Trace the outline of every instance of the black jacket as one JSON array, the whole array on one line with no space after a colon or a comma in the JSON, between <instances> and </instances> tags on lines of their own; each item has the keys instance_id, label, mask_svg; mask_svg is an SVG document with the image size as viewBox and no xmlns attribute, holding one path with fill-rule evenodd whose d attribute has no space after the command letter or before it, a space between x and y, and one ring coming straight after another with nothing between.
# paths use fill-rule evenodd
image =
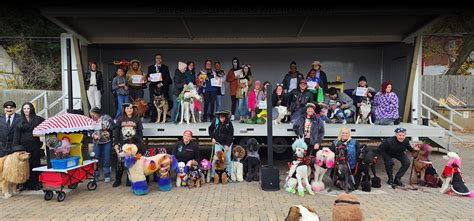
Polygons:
<instances>
[{"instance_id":1,"label":"black jacket","mask_svg":"<svg viewBox=\"0 0 474 221\"><path fill-rule=\"evenodd\" d=\"M321 144L323 140L325 131L324 127L324 123L314 114L311 118L311 127L310 144L312 148L315 144ZM304 137L304 126L306 118L306 114L302 114L295 122L293 126L293 130L299 138Z\"/></svg>"},{"instance_id":2,"label":"black jacket","mask_svg":"<svg viewBox=\"0 0 474 221\"><path fill-rule=\"evenodd\" d=\"M39 151L39 150L42 146L42 144L39 138L40 137L33 137L33 129L44 121L44 118L43 118L39 116L35 116L30 122L23 120L16 126L14 135L13 146L17 145L21 145L29 152Z\"/></svg>"},{"instance_id":3,"label":"black jacket","mask_svg":"<svg viewBox=\"0 0 474 221\"><path fill-rule=\"evenodd\" d=\"M163 89L162 91L168 99L169 96L169 89L172 83L173 83L171 77L169 69L167 65L163 64L162 63L159 69L159 70L162 75L162 77L163 81L161 82L163 85ZM153 73L157 73L157 69L155 65L155 64L148 66L147 78L148 77ZM149 87L150 89L148 90L152 91L154 90L159 82L150 82Z\"/></svg>"},{"instance_id":4,"label":"black jacket","mask_svg":"<svg viewBox=\"0 0 474 221\"><path fill-rule=\"evenodd\" d=\"M233 142L234 129L232 124L230 120L227 118L222 125L219 120L217 116L216 118L214 118L211 124L208 129L209 131L210 138L214 138L217 142L224 146L225 145L230 146Z\"/></svg>"},{"instance_id":5,"label":"black jacket","mask_svg":"<svg viewBox=\"0 0 474 221\"><path fill-rule=\"evenodd\" d=\"M101 72L97 70L96 73L96 77L97 89L102 92L100 93L102 94L104 93L103 86L103 79L102 72ZM84 75L85 85L85 89L88 90L90 85L91 72L89 70L87 73L86 71Z\"/></svg>"},{"instance_id":6,"label":"black jacket","mask_svg":"<svg viewBox=\"0 0 474 221\"><path fill-rule=\"evenodd\" d=\"M328 85L327 76L325 72L321 70L320 71L320 86L321 84L324 92L325 93L327 93L328 89Z\"/></svg>"},{"instance_id":7,"label":"black jacket","mask_svg":"<svg viewBox=\"0 0 474 221\"><path fill-rule=\"evenodd\" d=\"M122 124L128 122L126 121L130 121L136 124L136 129L135 127L136 132L135 137L136 137L140 140L143 140L143 126L138 116L130 118L122 116L117 120L114 131L113 145L119 144L121 145L125 142L122 133Z\"/></svg>"},{"instance_id":8,"label":"black jacket","mask_svg":"<svg viewBox=\"0 0 474 221\"><path fill-rule=\"evenodd\" d=\"M199 150L199 145L195 142L192 140L186 146L183 141L184 140L178 140L180 141L176 142L173 148L172 153L176 158L178 162L182 162L186 163L190 160L196 160L198 163L201 160Z\"/></svg>"},{"instance_id":9,"label":"black jacket","mask_svg":"<svg viewBox=\"0 0 474 221\"><path fill-rule=\"evenodd\" d=\"M385 159L392 157L396 157L400 156L404 154L405 150L413 151L413 149L409 143L409 139L407 138L402 142L398 141L395 136L388 138L383 141L378 148L379 152L384 158Z\"/></svg>"},{"instance_id":10,"label":"black jacket","mask_svg":"<svg viewBox=\"0 0 474 221\"><path fill-rule=\"evenodd\" d=\"M11 126L9 129L6 124L7 118L5 118L5 114L0 115L0 156L4 155L9 154L10 151L13 143L14 137L15 129L17 126L21 121L21 116L18 114L14 114L13 123L12 121Z\"/></svg>"},{"instance_id":11,"label":"black jacket","mask_svg":"<svg viewBox=\"0 0 474 221\"><path fill-rule=\"evenodd\" d=\"M180 72L177 68L175 71L175 73L173 78L174 84L174 88L173 86L172 94L176 95L178 97L179 95L182 91L184 87L185 82L186 84L185 78L185 74Z\"/></svg>"},{"instance_id":12,"label":"black jacket","mask_svg":"<svg viewBox=\"0 0 474 221\"><path fill-rule=\"evenodd\" d=\"M303 110L300 108L304 108L308 102L313 102L313 97L311 93L306 88L302 93L301 91L298 86L298 88L294 90L290 93L288 95L288 104L289 102L288 110L292 113L298 110Z\"/></svg>"},{"instance_id":13,"label":"black jacket","mask_svg":"<svg viewBox=\"0 0 474 221\"><path fill-rule=\"evenodd\" d=\"M277 97L276 93L273 93L272 96L272 107L281 106L279 105L283 106L287 106L288 104L288 94L283 93L282 97L280 98Z\"/></svg>"}]
</instances>

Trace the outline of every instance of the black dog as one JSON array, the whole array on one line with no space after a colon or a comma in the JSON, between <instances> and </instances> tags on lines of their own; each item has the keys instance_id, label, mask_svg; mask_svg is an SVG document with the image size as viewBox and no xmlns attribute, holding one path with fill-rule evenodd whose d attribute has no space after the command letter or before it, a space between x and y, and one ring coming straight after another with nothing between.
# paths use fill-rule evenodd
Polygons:
<instances>
[{"instance_id":1,"label":"black dog","mask_svg":"<svg viewBox=\"0 0 474 221\"><path fill-rule=\"evenodd\" d=\"M357 171L355 171L355 188L357 189L360 184L362 191L369 192L371 191L371 187L377 188L381 188L381 179L378 177L376 175L375 165L377 161L377 156L373 152L373 150L366 145L361 145L360 150L357 161L358 165ZM369 167L372 171L373 177L371 178Z\"/></svg>"},{"instance_id":2,"label":"black dog","mask_svg":"<svg viewBox=\"0 0 474 221\"><path fill-rule=\"evenodd\" d=\"M260 159L258 151L259 151L260 145L255 138L250 138L247 142L246 146L247 150L247 155L246 159L244 163L244 168L245 180L248 182L255 181L259 181L260 179L259 175L260 163Z\"/></svg>"},{"instance_id":3,"label":"black dog","mask_svg":"<svg viewBox=\"0 0 474 221\"><path fill-rule=\"evenodd\" d=\"M352 191L355 190L354 183L354 179L349 168L348 161L348 153L347 146L341 143L336 146L335 158L336 162L334 169L333 167L333 169L332 178L334 186L338 187L343 190L347 193Z\"/></svg>"}]
</instances>

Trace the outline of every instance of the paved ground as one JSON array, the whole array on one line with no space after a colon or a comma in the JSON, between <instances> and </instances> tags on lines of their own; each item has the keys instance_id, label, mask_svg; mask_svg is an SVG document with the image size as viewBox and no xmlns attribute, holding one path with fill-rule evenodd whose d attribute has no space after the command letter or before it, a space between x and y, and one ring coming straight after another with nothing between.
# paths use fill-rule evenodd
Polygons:
<instances>
[{"instance_id":1,"label":"paved ground","mask_svg":"<svg viewBox=\"0 0 474 221\"><path fill-rule=\"evenodd\" d=\"M199 189L174 188L169 192L158 192L156 185L151 186L149 195L143 196L134 196L128 187L111 188L111 184L100 183L96 191L88 191L85 184L80 184L77 190L68 192L65 202L59 203L55 199L44 202L42 192L35 192L24 193L6 200L0 199L0 220L132 220L283 220L287 213L290 206L296 204L306 204L316 209L322 220L330 220L335 193L322 193L311 196L301 197L287 193L282 190L275 192L266 192L261 190L259 183L236 183L225 185L206 185ZM387 178L380 162L377 168L384 184L381 188L369 194L356 192L360 199L362 209L367 220L470 220L474 215L474 199L440 194L436 189L422 188L417 191L411 190L391 189L385 183ZM474 136L467 134L465 143L456 143L463 160L463 171L465 180L470 188L474 189ZM442 158L442 154L435 153L431 157L439 173L445 162ZM286 172L285 162L277 161L281 176ZM405 174L404 181L407 184L409 174Z\"/></svg>"}]
</instances>

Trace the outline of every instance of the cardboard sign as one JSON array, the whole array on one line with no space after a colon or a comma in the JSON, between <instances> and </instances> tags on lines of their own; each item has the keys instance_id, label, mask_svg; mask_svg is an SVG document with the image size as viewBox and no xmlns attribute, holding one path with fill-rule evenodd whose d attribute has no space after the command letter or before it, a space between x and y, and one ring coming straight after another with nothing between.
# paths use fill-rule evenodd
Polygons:
<instances>
[{"instance_id":1,"label":"cardboard sign","mask_svg":"<svg viewBox=\"0 0 474 221\"><path fill-rule=\"evenodd\" d=\"M215 77L211 79L210 78L211 86L218 87L222 87L222 78L218 77Z\"/></svg>"},{"instance_id":2,"label":"cardboard sign","mask_svg":"<svg viewBox=\"0 0 474 221\"><path fill-rule=\"evenodd\" d=\"M150 74L150 81L153 82L157 82L162 81L162 74L160 73L154 73Z\"/></svg>"},{"instance_id":3,"label":"cardboard sign","mask_svg":"<svg viewBox=\"0 0 474 221\"><path fill-rule=\"evenodd\" d=\"M367 95L368 89L368 88L361 87L357 87L356 90L356 96L360 96L365 97Z\"/></svg>"},{"instance_id":4,"label":"cardboard sign","mask_svg":"<svg viewBox=\"0 0 474 221\"><path fill-rule=\"evenodd\" d=\"M130 76L132 77L132 83L137 84L145 83L144 82L142 78L144 76L140 75L134 75Z\"/></svg>"},{"instance_id":5,"label":"cardboard sign","mask_svg":"<svg viewBox=\"0 0 474 221\"><path fill-rule=\"evenodd\" d=\"M264 101L259 101L258 105L259 109L267 109L267 104L266 100L262 100Z\"/></svg>"}]
</instances>

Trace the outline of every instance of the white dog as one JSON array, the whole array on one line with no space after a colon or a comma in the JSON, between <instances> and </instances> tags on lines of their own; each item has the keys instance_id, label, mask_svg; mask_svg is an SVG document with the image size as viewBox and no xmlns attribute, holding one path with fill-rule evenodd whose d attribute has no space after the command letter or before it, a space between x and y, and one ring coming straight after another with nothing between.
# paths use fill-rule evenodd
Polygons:
<instances>
[{"instance_id":1,"label":"white dog","mask_svg":"<svg viewBox=\"0 0 474 221\"><path fill-rule=\"evenodd\" d=\"M289 114L288 109L287 111L287 107L283 106L276 106L275 108L277 109L278 115L276 119L274 120L273 121L274 124L280 124L283 122L281 122L284 118L285 116Z\"/></svg>"},{"instance_id":2,"label":"white dog","mask_svg":"<svg viewBox=\"0 0 474 221\"><path fill-rule=\"evenodd\" d=\"M314 179L311 183L312 189L313 191L318 192L322 191L325 187L323 182L323 178L327 170L334 167L334 163L335 155L329 148L325 147L324 148L323 148L316 153L316 157L315 161L313 165L315 170L314 175Z\"/></svg>"},{"instance_id":3,"label":"white dog","mask_svg":"<svg viewBox=\"0 0 474 221\"><path fill-rule=\"evenodd\" d=\"M293 161L287 176L286 181L285 187L284 187L286 191L292 193L296 193L295 187L297 186L298 194L300 196L304 196L305 189L310 195L314 195L309 182L308 177L311 173L311 168L305 164L304 154L307 149L307 146L303 138L301 138L296 140L292 145L292 147L295 153L296 160Z\"/></svg>"},{"instance_id":4,"label":"white dog","mask_svg":"<svg viewBox=\"0 0 474 221\"><path fill-rule=\"evenodd\" d=\"M371 103L368 97L364 97L361 103L361 105L359 111L359 113L357 117L356 124L363 123L361 124L366 124L368 121L372 126L373 124L371 117Z\"/></svg>"},{"instance_id":5,"label":"white dog","mask_svg":"<svg viewBox=\"0 0 474 221\"><path fill-rule=\"evenodd\" d=\"M178 166L176 169L177 178L176 179L176 186L178 187L182 186L186 186L187 182L188 174L187 176L188 169L185 164L184 162L180 162L179 161Z\"/></svg>"},{"instance_id":6,"label":"white dog","mask_svg":"<svg viewBox=\"0 0 474 221\"><path fill-rule=\"evenodd\" d=\"M186 119L187 124L190 124L190 114L191 112L192 122L196 123L196 121L194 111L194 99L201 101L201 97L194 88L190 85L186 85L180 95L181 111L181 119L180 124L182 124Z\"/></svg>"}]
</instances>

